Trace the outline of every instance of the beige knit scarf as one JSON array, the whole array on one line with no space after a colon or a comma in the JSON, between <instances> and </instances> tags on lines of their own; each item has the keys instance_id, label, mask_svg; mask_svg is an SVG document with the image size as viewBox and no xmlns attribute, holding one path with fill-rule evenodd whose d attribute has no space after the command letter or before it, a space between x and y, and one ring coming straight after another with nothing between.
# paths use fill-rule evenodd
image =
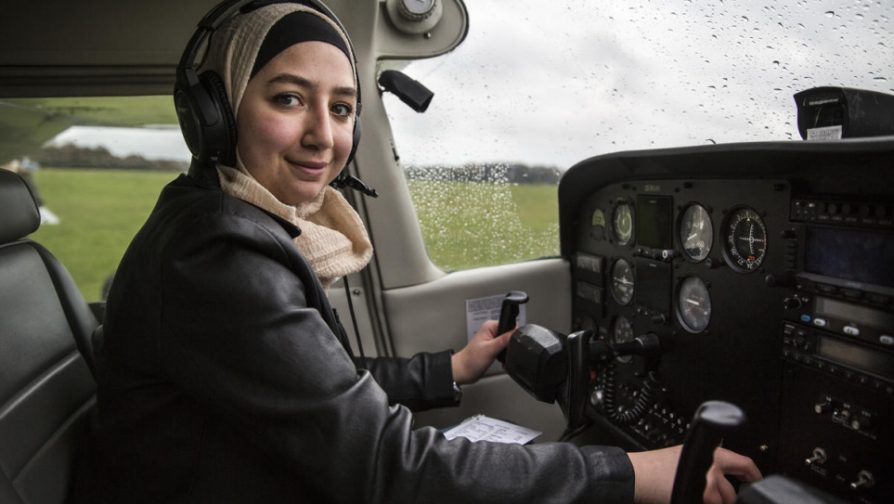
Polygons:
<instances>
[{"instance_id":1,"label":"beige knit scarf","mask_svg":"<svg viewBox=\"0 0 894 504\"><path fill-rule=\"evenodd\" d=\"M338 278L360 270L370 261L373 250L367 232L359 216L339 192L327 186L313 201L294 206L284 204L250 174L237 156L237 167L217 166L219 178L224 192L252 204L296 225L302 232L294 241L298 249L309 262L326 289ZM222 78L233 110L236 115L258 51L268 31L283 16L296 11L306 11L319 16L333 27L348 43L345 34L329 19L313 10L298 4L280 3L260 8L246 14L235 16L216 30L212 38L201 70L213 70Z\"/></svg>"},{"instance_id":2,"label":"beige knit scarf","mask_svg":"<svg viewBox=\"0 0 894 504\"><path fill-rule=\"evenodd\" d=\"M296 225L302 231L294 241L298 249L308 261L320 280L324 288L328 288L338 278L361 270L370 261L373 250L366 230L358 214L338 191L327 185L313 201L295 206L287 205L281 202L246 171L218 165L219 178L224 192L252 204Z\"/></svg>"}]
</instances>

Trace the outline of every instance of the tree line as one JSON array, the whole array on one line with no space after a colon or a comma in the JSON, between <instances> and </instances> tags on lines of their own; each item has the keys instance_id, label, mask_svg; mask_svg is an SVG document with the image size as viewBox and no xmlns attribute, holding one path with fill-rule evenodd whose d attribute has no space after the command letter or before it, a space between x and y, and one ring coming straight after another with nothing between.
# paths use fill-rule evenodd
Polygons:
<instances>
[{"instance_id":1,"label":"tree line","mask_svg":"<svg viewBox=\"0 0 894 504\"><path fill-rule=\"evenodd\" d=\"M44 166L64 168L80 168L142 170L183 171L188 170L189 162L169 159L147 159L140 155L116 156L103 147L89 147L77 146L71 143L59 146L46 146L30 158Z\"/></svg>"},{"instance_id":2,"label":"tree line","mask_svg":"<svg viewBox=\"0 0 894 504\"><path fill-rule=\"evenodd\" d=\"M531 166L520 163L468 163L462 166L440 165L416 166L409 166L404 169L408 180L471 182L477 182L492 183L497 182L519 184L557 184L562 172L558 167L537 165Z\"/></svg>"},{"instance_id":3,"label":"tree line","mask_svg":"<svg viewBox=\"0 0 894 504\"><path fill-rule=\"evenodd\" d=\"M558 167L517 163L492 163L469 163L462 165L438 165L410 166L404 167L408 180L493 183L497 182L516 184L557 184L562 172ZM147 159L140 155L116 156L104 147L90 147L78 146L70 143L59 146L45 146L31 158L44 166L63 168L125 169L139 170L186 171L189 165L188 161L164 159Z\"/></svg>"}]
</instances>

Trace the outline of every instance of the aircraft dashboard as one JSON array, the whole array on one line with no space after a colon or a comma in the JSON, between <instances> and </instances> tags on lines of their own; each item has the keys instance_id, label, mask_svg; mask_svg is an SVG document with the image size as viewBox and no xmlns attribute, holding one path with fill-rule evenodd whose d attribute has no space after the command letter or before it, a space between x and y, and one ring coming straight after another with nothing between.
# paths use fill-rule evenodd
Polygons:
<instances>
[{"instance_id":1,"label":"aircraft dashboard","mask_svg":"<svg viewBox=\"0 0 894 504\"><path fill-rule=\"evenodd\" d=\"M724 440L724 446L751 456L765 474L782 473L856 502L889 502L894 494L894 308L894 186L886 182L893 168L894 139L743 144L613 154L592 158L576 165L563 177L559 189L562 253L571 262L573 297L572 331L591 329L594 339L623 344L645 334L657 336L659 349L644 354L619 356L589 369L585 414L600 427L597 442L618 444L629 449L652 449L682 442L691 415L702 401L720 399L737 405L747 414L747 425Z\"/></svg>"}]
</instances>

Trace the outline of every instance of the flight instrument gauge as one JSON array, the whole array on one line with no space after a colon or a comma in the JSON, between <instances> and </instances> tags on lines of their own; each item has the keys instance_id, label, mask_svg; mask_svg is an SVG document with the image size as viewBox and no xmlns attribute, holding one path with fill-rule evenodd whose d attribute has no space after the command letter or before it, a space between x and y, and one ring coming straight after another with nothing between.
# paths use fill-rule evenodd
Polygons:
<instances>
[{"instance_id":1,"label":"flight instrument gauge","mask_svg":"<svg viewBox=\"0 0 894 504\"><path fill-rule=\"evenodd\" d=\"M615 320L612 329L612 342L615 344L632 342L634 339L634 330L630 321L625 316L618 316ZM627 363L632 359L632 355L617 356L618 362Z\"/></svg>"},{"instance_id":2,"label":"flight instrument gauge","mask_svg":"<svg viewBox=\"0 0 894 504\"><path fill-rule=\"evenodd\" d=\"M623 305L627 305L631 302L634 292L634 273L631 264L623 258L618 258L612 266L611 275L611 295L618 304Z\"/></svg>"},{"instance_id":3,"label":"flight instrument gauge","mask_svg":"<svg viewBox=\"0 0 894 504\"><path fill-rule=\"evenodd\" d=\"M765 258L767 249L767 232L765 224L755 210L747 207L741 207L731 212L724 227L725 240L724 247L724 258L733 269L740 272L752 272L760 266Z\"/></svg>"},{"instance_id":4,"label":"flight instrument gauge","mask_svg":"<svg viewBox=\"0 0 894 504\"><path fill-rule=\"evenodd\" d=\"M698 333L704 331L710 322L711 312L711 301L710 294L705 283L699 277L691 276L684 279L679 288L677 312L678 319L683 328L692 333Z\"/></svg>"},{"instance_id":5,"label":"flight instrument gauge","mask_svg":"<svg viewBox=\"0 0 894 504\"><path fill-rule=\"evenodd\" d=\"M683 250L687 257L698 262L703 260L708 256L713 244L713 225L709 214L703 206L698 204L691 204L685 210L681 216L679 228L679 237Z\"/></svg>"},{"instance_id":6,"label":"flight instrument gauge","mask_svg":"<svg viewBox=\"0 0 894 504\"><path fill-rule=\"evenodd\" d=\"M613 231L619 245L623 246L629 244L633 236L634 224L634 219L632 206L628 203L622 202L615 207L612 218L612 225Z\"/></svg>"}]
</instances>

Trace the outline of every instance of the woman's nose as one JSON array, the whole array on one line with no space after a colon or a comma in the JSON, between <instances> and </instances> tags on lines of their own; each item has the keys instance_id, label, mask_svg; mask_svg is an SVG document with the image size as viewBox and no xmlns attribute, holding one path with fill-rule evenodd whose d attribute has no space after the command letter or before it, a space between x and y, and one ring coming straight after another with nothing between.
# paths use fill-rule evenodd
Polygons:
<instances>
[{"instance_id":1,"label":"woman's nose","mask_svg":"<svg viewBox=\"0 0 894 504\"><path fill-rule=\"evenodd\" d=\"M309 148L324 149L331 148L334 144L331 119L328 110L324 107L313 107L304 118L304 132L302 136L302 145Z\"/></svg>"}]
</instances>

